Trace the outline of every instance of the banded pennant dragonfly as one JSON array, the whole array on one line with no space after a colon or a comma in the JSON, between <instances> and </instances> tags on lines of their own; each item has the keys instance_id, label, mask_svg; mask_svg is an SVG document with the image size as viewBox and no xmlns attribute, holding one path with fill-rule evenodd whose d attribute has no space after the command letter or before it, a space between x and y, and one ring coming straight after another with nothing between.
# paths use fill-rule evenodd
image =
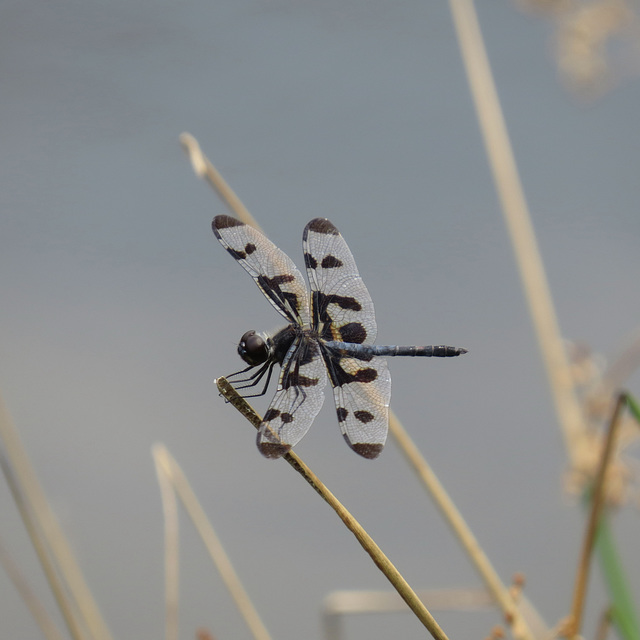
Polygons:
<instances>
[{"instance_id":1,"label":"banded pennant dragonfly","mask_svg":"<svg viewBox=\"0 0 640 640\"><path fill-rule=\"evenodd\" d=\"M255 388L266 375L263 391L245 397L265 395L275 364L281 365L278 387L259 428L256 442L260 451L266 458L278 458L285 454L305 435L322 406L327 377L332 384L338 421L347 444L359 455L373 460L381 453L387 437L391 379L384 356L420 356L451 357L466 353L466 349L447 346L374 346L377 330L372 299L360 276L352 254L337 228L328 219L316 218L307 223L303 235L304 260L311 289L310 297L301 274L291 259L259 231L228 215L218 215L212 222L213 233L228 252L251 276L267 299L289 324L272 335L248 331L241 338L237 352L249 366L228 376L237 390ZM241 377L257 367L253 373Z\"/></svg>"}]
</instances>

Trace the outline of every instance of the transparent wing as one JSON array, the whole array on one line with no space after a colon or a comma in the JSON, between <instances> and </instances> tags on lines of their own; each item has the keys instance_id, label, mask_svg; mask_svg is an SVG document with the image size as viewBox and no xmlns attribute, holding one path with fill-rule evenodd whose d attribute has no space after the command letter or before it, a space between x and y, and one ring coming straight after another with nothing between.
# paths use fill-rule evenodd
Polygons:
<instances>
[{"instance_id":1,"label":"transparent wing","mask_svg":"<svg viewBox=\"0 0 640 640\"><path fill-rule=\"evenodd\" d=\"M310 321L308 295L307 288L301 274L291 259L259 231L228 215L220 215L215 217L212 223L213 232L220 242L241 266L249 273L263 293L275 308L290 322L308 326Z\"/></svg>"},{"instance_id":2,"label":"transparent wing","mask_svg":"<svg viewBox=\"0 0 640 640\"><path fill-rule=\"evenodd\" d=\"M359 274L353 255L337 229L329 220L317 218L308 223L303 234L303 245L306 268L312 292L312 325L324 340L332 340L355 343L374 343L377 333L374 308L371 297Z\"/></svg>"},{"instance_id":3,"label":"transparent wing","mask_svg":"<svg viewBox=\"0 0 640 640\"><path fill-rule=\"evenodd\" d=\"M366 458L374 458L379 455L386 441L388 426L388 411L391 389L391 380L386 361L383 357L371 357L367 360L339 356L324 352L325 360L331 382L334 388L334 397L338 421L347 444L357 453Z\"/></svg>"},{"instance_id":4,"label":"transparent wing","mask_svg":"<svg viewBox=\"0 0 640 640\"><path fill-rule=\"evenodd\" d=\"M257 441L258 448L265 457L278 458L288 452L307 432L322 406L324 399L323 392L327 378L326 368L317 341L302 335L289 349L283 362L277 391L264 416L258 432Z\"/></svg>"}]
</instances>

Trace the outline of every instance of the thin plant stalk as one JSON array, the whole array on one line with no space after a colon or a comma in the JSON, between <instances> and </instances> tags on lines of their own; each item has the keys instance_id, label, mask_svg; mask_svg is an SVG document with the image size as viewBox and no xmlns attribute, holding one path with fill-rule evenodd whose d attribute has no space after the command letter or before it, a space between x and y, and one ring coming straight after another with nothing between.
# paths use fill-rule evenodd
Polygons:
<instances>
[{"instance_id":1,"label":"thin plant stalk","mask_svg":"<svg viewBox=\"0 0 640 640\"><path fill-rule=\"evenodd\" d=\"M180 499L196 529L204 543L211 558L245 622L256 640L270 640L272 639L242 584L223 546L213 528L182 470L165 446L161 444L155 444L152 453L159 472L165 476Z\"/></svg>"},{"instance_id":2,"label":"thin plant stalk","mask_svg":"<svg viewBox=\"0 0 640 640\"><path fill-rule=\"evenodd\" d=\"M580 632L591 563L591 558L601 512L604 501L605 477L613 453L620 415L625 402L625 394L619 394L605 440L605 446L601 456L598 469L591 494L591 508L584 538L576 577L567 637L576 638Z\"/></svg>"},{"instance_id":3,"label":"thin plant stalk","mask_svg":"<svg viewBox=\"0 0 640 640\"><path fill-rule=\"evenodd\" d=\"M4 445L10 468L15 476L15 483L24 499L29 511L46 541L47 548L51 550L58 571L63 578L81 617L93 640L112 640L112 637L87 584L59 523L48 503L32 466L0 396L0 438Z\"/></svg>"},{"instance_id":4,"label":"thin plant stalk","mask_svg":"<svg viewBox=\"0 0 640 640\"><path fill-rule=\"evenodd\" d=\"M436 640L446 640L447 636L414 591L387 557L364 529L350 513L296 454L289 452L283 457L312 487L334 510L346 526L354 535L365 551L369 554L373 561L384 574L399 594L422 623ZM216 384L221 394L256 428L260 426L262 419L245 400L237 392L224 377L217 379Z\"/></svg>"},{"instance_id":5,"label":"thin plant stalk","mask_svg":"<svg viewBox=\"0 0 640 640\"><path fill-rule=\"evenodd\" d=\"M154 449L154 459L163 508L165 540L165 640L178 640L179 622L179 526L177 502L175 493L170 479L157 457Z\"/></svg>"},{"instance_id":6,"label":"thin plant stalk","mask_svg":"<svg viewBox=\"0 0 640 640\"><path fill-rule=\"evenodd\" d=\"M506 619L510 624L514 637L520 640L534 640L534 636L526 621L518 609L517 604L504 584L461 514L429 465L394 413L390 412L389 428L391 433L403 454L429 492L447 522L497 603L501 608Z\"/></svg>"},{"instance_id":7,"label":"thin plant stalk","mask_svg":"<svg viewBox=\"0 0 640 640\"><path fill-rule=\"evenodd\" d=\"M598 556L603 578L606 584L611 604L608 613L608 618L616 627L619 635L625 640L640 640L640 624L626 574L624 568L624 564L619 556L606 511L602 510L598 519L597 528L593 544ZM636 426L640 425L640 408L629 393L624 393L626 407L636 422ZM585 504L589 504L591 495L586 494ZM610 445L615 448L614 444Z\"/></svg>"},{"instance_id":8,"label":"thin plant stalk","mask_svg":"<svg viewBox=\"0 0 640 640\"><path fill-rule=\"evenodd\" d=\"M21 492L13 472L8 462L4 456L0 456L0 465L6 481L31 541L55 600L64 620L68 630L74 640L84 640L86 637L83 632L72 603L69 600L63 585L59 578L43 537L39 530L30 508Z\"/></svg>"},{"instance_id":9,"label":"thin plant stalk","mask_svg":"<svg viewBox=\"0 0 640 640\"><path fill-rule=\"evenodd\" d=\"M552 299L519 175L473 1L469 0L449 0L456 32L490 166L506 224L509 232L530 312L549 381L557 415L571 463L575 463L583 446L584 420L574 390L574 385L564 348Z\"/></svg>"},{"instance_id":10,"label":"thin plant stalk","mask_svg":"<svg viewBox=\"0 0 640 640\"><path fill-rule=\"evenodd\" d=\"M576 466L584 455L583 450L590 443L585 437L585 417L578 403L570 370L564 349L552 300L519 176L473 2L473 0L449 0L460 47L496 187L513 246L539 345L543 357L560 426L571 466ZM616 377L627 372L621 368L608 371L609 384ZM637 358L635 350L631 358Z\"/></svg>"},{"instance_id":11,"label":"thin plant stalk","mask_svg":"<svg viewBox=\"0 0 640 640\"><path fill-rule=\"evenodd\" d=\"M0 563L25 603L29 611L40 628L46 640L66 640L58 629L54 620L50 617L41 601L37 597L35 593L28 583L25 577L12 559L9 553L0 542Z\"/></svg>"},{"instance_id":12,"label":"thin plant stalk","mask_svg":"<svg viewBox=\"0 0 640 640\"><path fill-rule=\"evenodd\" d=\"M259 225L239 198L210 161L202 152L198 142L195 137L186 132L180 135L180 141L191 162L194 172L200 177L206 179L220 198L227 206L229 210L233 213L241 220L259 230Z\"/></svg>"}]
</instances>

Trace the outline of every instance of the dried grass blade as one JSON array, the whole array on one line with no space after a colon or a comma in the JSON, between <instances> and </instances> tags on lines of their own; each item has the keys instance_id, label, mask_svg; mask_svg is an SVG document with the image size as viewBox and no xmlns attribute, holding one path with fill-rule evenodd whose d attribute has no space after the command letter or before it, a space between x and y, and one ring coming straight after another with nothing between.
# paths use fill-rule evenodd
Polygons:
<instances>
[{"instance_id":1,"label":"dried grass blade","mask_svg":"<svg viewBox=\"0 0 640 640\"><path fill-rule=\"evenodd\" d=\"M179 628L179 525L177 503L174 489L171 480L159 458L162 454L162 449L155 445L152 450L161 496L164 518L165 542L165 636L166 640L177 640Z\"/></svg>"},{"instance_id":2,"label":"dried grass blade","mask_svg":"<svg viewBox=\"0 0 640 640\"><path fill-rule=\"evenodd\" d=\"M200 177L206 179L220 198L226 205L230 211L236 215L239 219L257 229L260 229L259 225L239 198L210 161L203 153L196 138L189 133L185 132L180 135L180 141L190 160L195 173Z\"/></svg>"},{"instance_id":3,"label":"dried grass blade","mask_svg":"<svg viewBox=\"0 0 640 640\"><path fill-rule=\"evenodd\" d=\"M514 156L474 5L472 0L449 0L457 35L492 173L513 247L530 312L545 365L559 421L569 458L574 463L582 442L584 419L575 395L573 381L565 352L553 303Z\"/></svg>"},{"instance_id":4,"label":"dried grass blade","mask_svg":"<svg viewBox=\"0 0 640 640\"><path fill-rule=\"evenodd\" d=\"M164 445L156 444L153 449L154 460L168 479L181 501L206 547L224 583L253 635L256 640L271 640L271 637L252 603L219 539L181 468Z\"/></svg>"},{"instance_id":5,"label":"dried grass blade","mask_svg":"<svg viewBox=\"0 0 640 640\"><path fill-rule=\"evenodd\" d=\"M616 545L606 512L603 512L599 518L595 541L595 547L599 558L599 562L611 601L608 618L616 627L620 636L626 640L640 640L640 623L624 568L619 556ZM640 425L640 407L635 399L629 393L624 394L627 407L638 425Z\"/></svg>"},{"instance_id":6,"label":"dried grass blade","mask_svg":"<svg viewBox=\"0 0 640 640\"><path fill-rule=\"evenodd\" d=\"M11 467L5 457L0 455L0 465L6 481L26 529L50 587L57 605L62 615L68 630L74 640L82 640L86 637L82 630L78 613L69 599L63 584L60 579L47 547L45 539L38 527L30 507L22 493Z\"/></svg>"},{"instance_id":7,"label":"dried grass blade","mask_svg":"<svg viewBox=\"0 0 640 640\"><path fill-rule=\"evenodd\" d=\"M389 419L390 432L406 459L430 494L446 521L464 549L487 587L504 613L505 619L509 621L515 638L522 640L534 640L534 637L526 621L519 611L516 603L503 583L461 514L416 445L393 412L391 410Z\"/></svg>"},{"instance_id":8,"label":"dried grass blade","mask_svg":"<svg viewBox=\"0 0 640 640\"><path fill-rule=\"evenodd\" d=\"M9 553L0 542L0 562L13 584L25 603L31 614L40 628L46 640L66 640L58 629L54 620L50 617L41 601L37 597L19 568L14 562Z\"/></svg>"},{"instance_id":9,"label":"dried grass blade","mask_svg":"<svg viewBox=\"0 0 640 640\"><path fill-rule=\"evenodd\" d=\"M112 640L112 637L93 597L56 517L49 505L35 473L0 396L0 437L4 444L11 470L15 475L16 485L45 540L54 557L57 569L61 575L93 640Z\"/></svg>"},{"instance_id":10,"label":"dried grass blade","mask_svg":"<svg viewBox=\"0 0 640 640\"><path fill-rule=\"evenodd\" d=\"M625 403L625 396L621 393L617 400L608 430L604 449L602 453L597 473L591 494L591 507L582 547L575 583L567 636L576 638L580 632L591 563L591 557L604 501L604 489L606 473L614 450L616 436L620 416Z\"/></svg>"}]
</instances>

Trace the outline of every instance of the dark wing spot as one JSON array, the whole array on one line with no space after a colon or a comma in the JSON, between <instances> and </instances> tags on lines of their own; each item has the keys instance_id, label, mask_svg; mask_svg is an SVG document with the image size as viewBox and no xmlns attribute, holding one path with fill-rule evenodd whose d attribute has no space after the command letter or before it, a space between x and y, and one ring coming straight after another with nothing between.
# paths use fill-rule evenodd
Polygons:
<instances>
[{"instance_id":1,"label":"dark wing spot","mask_svg":"<svg viewBox=\"0 0 640 640\"><path fill-rule=\"evenodd\" d=\"M347 309L355 311L361 311L362 308L360 304L355 298L351 297L346 297L340 296L332 295L327 297L327 304L336 304L343 309Z\"/></svg>"},{"instance_id":2,"label":"dark wing spot","mask_svg":"<svg viewBox=\"0 0 640 640\"><path fill-rule=\"evenodd\" d=\"M348 415L348 410L342 407L337 407L337 418L339 422L341 422L345 421Z\"/></svg>"},{"instance_id":3,"label":"dark wing spot","mask_svg":"<svg viewBox=\"0 0 640 640\"><path fill-rule=\"evenodd\" d=\"M287 424L292 422L294 419L293 415L289 413L285 412L280 415L283 424Z\"/></svg>"},{"instance_id":4,"label":"dark wing spot","mask_svg":"<svg viewBox=\"0 0 640 640\"><path fill-rule=\"evenodd\" d=\"M283 389L287 389L293 386L298 387L307 387L316 386L319 381L318 377L314 378L302 375L299 372L299 366L295 365L290 365L288 371L283 375L281 384Z\"/></svg>"},{"instance_id":5,"label":"dark wing spot","mask_svg":"<svg viewBox=\"0 0 640 640\"><path fill-rule=\"evenodd\" d=\"M335 268L343 266L342 261L332 255L326 255L323 259L321 264L322 268Z\"/></svg>"},{"instance_id":6,"label":"dark wing spot","mask_svg":"<svg viewBox=\"0 0 640 640\"><path fill-rule=\"evenodd\" d=\"M317 267L317 260L310 254L305 252L304 256L305 264L306 267L312 269L316 269Z\"/></svg>"},{"instance_id":7,"label":"dark wing spot","mask_svg":"<svg viewBox=\"0 0 640 640\"><path fill-rule=\"evenodd\" d=\"M332 295L328 295L318 291L312 291L313 326L317 331L322 326L321 337L326 340L334 340L331 329L332 319L328 310L329 305L334 304L341 308L360 312L362 308L360 304L355 298L351 297Z\"/></svg>"},{"instance_id":8,"label":"dark wing spot","mask_svg":"<svg viewBox=\"0 0 640 640\"><path fill-rule=\"evenodd\" d=\"M262 276L262 280L269 286L272 288L279 288L280 285L294 281L295 277L291 274L279 274L281 275L276 275L271 278L266 276Z\"/></svg>"},{"instance_id":9,"label":"dark wing spot","mask_svg":"<svg viewBox=\"0 0 640 640\"><path fill-rule=\"evenodd\" d=\"M378 374L377 370L370 368L358 370L353 376L354 380L358 382L362 382L366 383L373 382L377 378Z\"/></svg>"},{"instance_id":10,"label":"dark wing spot","mask_svg":"<svg viewBox=\"0 0 640 640\"><path fill-rule=\"evenodd\" d=\"M319 233L334 235L339 235L339 231L328 219L324 218L315 218L308 223L305 229L304 238L306 238L308 231L313 231Z\"/></svg>"},{"instance_id":11,"label":"dark wing spot","mask_svg":"<svg viewBox=\"0 0 640 640\"><path fill-rule=\"evenodd\" d=\"M228 246L227 251L233 258L237 260L241 260L246 258L246 254L242 251L238 251Z\"/></svg>"},{"instance_id":12,"label":"dark wing spot","mask_svg":"<svg viewBox=\"0 0 640 640\"><path fill-rule=\"evenodd\" d=\"M284 284L294 281L295 277L290 274L281 274L270 278L260 274L257 279L257 283L264 293L268 297L272 300L290 317L289 308L299 311L299 305L298 297L295 293L288 291L283 291L279 285Z\"/></svg>"},{"instance_id":13,"label":"dark wing spot","mask_svg":"<svg viewBox=\"0 0 640 640\"><path fill-rule=\"evenodd\" d=\"M354 323L349 323L339 328L340 336L343 342L362 344L366 341L367 333L365 329L361 323L353 322Z\"/></svg>"},{"instance_id":14,"label":"dark wing spot","mask_svg":"<svg viewBox=\"0 0 640 640\"><path fill-rule=\"evenodd\" d=\"M377 377L378 373L375 369L371 368L360 369L354 374L349 373L342 368L337 358L329 356L325 358L329 375L333 386L340 386L356 382L360 382L364 383L373 382Z\"/></svg>"},{"instance_id":15,"label":"dark wing spot","mask_svg":"<svg viewBox=\"0 0 640 640\"><path fill-rule=\"evenodd\" d=\"M360 443L350 443L347 441L350 446L355 452L364 457L368 459L373 459L379 456L384 446L380 444Z\"/></svg>"},{"instance_id":16,"label":"dark wing spot","mask_svg":"<svg viewBox=\"0 0 640 640\"><path fill-rule=\"evenodd\" d=\"M280 415L280 411L276 409L272 408L268 409L263 417L263 422L269 422L273 420L279 416Z\"/></svg>"},{"instance_id":17,"label":"dark wing spot","mask_svg":"<svg viewBox=\"0 0 640 640\"><path fill-rule=\"evenodd\" d=\"M214 233L218 230L233 227L239 226L243 226L245 224L238 219L231 216L225 215L218 215L213 219L212 226Z\"/></svg>"},{"instance_id":18,"label":"dark wing spot","mask_svg":"<svg viewBox=\"0 0 640 640\"><path fill-rule=\"evenodd\" d=\"M286 445L279 443L263 442L258 444L258 447L263 456L272 459L280 458L281 457L290 451L291 447L290 445Z\"/></svg>"},{"instance_id":19,"label":"dark wing spot","mask_svg":"<svg viewBox=\"0 0 640 640\"><path fill-rule=\"evenodd\" d=\"M296 384L298 386L305 387L309 387L317 385L320 379L299 375L298 374Z\"/></svg>"},{"instance_id":20,"label":"dark wing spot","mask_svg":"<svg viewBox=\"0 0 640 640\"><path fill-rule=\"evenodd\" d=\"M245 247L245 251L247 255L249 255L253 253L256 249L256 246L252 243L248 243Z\"/></svg>"},{"instance_id":21,"label":"dark wing spot","mask_svg":"<svg viewBox=\"0 0 640 640\"><path fill-rule=\"evenodd\" d=\"M375 416L371 413L367 411L363 410L359 410L354 412L354 416L361 422L365 424L370 422L374 420Z\"/></svg>"}]
</instances>

